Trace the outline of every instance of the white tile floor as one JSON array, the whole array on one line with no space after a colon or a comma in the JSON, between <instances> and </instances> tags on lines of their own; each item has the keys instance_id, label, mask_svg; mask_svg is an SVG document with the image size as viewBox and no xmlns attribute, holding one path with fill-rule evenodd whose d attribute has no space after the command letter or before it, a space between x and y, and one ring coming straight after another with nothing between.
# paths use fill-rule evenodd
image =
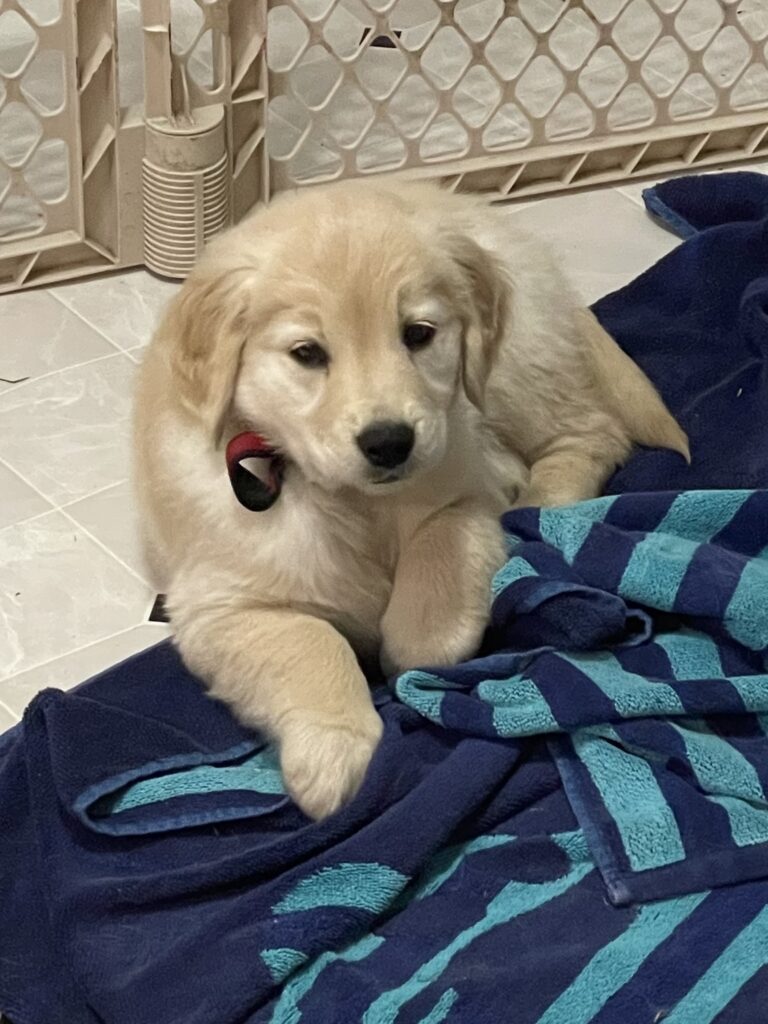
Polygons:
<instances>
[{"instance_id":1,"label":"white tile floor","mask_svg":"<svg viewBox=\"0 0 768 1024\"><path fill-rule=\"evenodd\" d=\"M15 722L34 695L44 686L69 687L166 636L166 626L146 623L154 595L145 578L136 538L134 509L128 479L130 403L136 368L159 312L177 286L137 271L30 292L0 297L0 378L30 378L22 383L0 385L0 732ZM564 266L588 303L626 283L677 245L676 239L646 218L640 196L642 186L633 184L619 189L604 189L501 208L501 215L548 239L561 254ZM768 173L768 164L748 168Z\"/></svg>"}]
</instances>

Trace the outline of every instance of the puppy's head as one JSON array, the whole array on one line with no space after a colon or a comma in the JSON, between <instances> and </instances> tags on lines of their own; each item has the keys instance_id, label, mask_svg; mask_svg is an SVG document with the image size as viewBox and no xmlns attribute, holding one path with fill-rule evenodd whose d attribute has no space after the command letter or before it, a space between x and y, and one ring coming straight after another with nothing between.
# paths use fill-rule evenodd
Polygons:
<instances>
[{"instance_id":1,"label":"puppy's head","mask_svg":"<svg viewBox=\"0 0 768 1024\"><path fill-rule=\"evenodd\" d=\"M430 187L380 188L363 183L307 191L278 201L216 241L188 281L169 312L164 328L181 401L203 422L216 444L230 417L269 438L311 480L332 491L346 486L377 494L438 464L446 457L449 421L461 389L478 405L504 320L506 285L491 256L451 223L451 197Z\"/></svg>"}]
</instances>

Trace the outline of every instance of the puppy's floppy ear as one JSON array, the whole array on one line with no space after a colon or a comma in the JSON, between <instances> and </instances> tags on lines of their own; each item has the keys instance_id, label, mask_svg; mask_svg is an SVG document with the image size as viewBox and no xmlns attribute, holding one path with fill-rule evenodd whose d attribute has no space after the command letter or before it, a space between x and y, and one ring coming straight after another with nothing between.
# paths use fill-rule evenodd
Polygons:
<instances>
[{"instance_id":1,"label":"puppy's floppy ear","mask_svg":"<svg viewBox=\"0 0 768 1024\"><path fill-rule=\"evenodd\" d=\"M204 265L193 271L168 309L159 332L167 348L167 354L178 396L185 408L204 424L214 444L218 444L232 400L246 336L243 313L245 307L244 272L238 269L212 270Z\"/></svg>"},{"instance_id":2,"label":"puppy's floppy ear","mask_svg":"<svg viewBox=\"0 0 768 1024\"><path fill-rule=\"evenodd\" d=\"M468 236L461 234L449 236L447 249L466 282L465 299L468 305L465 321L463 356L463 382L466 393L472 403L482 410L484 404L485 386L507 323L511 302L511 285L501 264L493 255Z\"/></svg>"}]
</instances>

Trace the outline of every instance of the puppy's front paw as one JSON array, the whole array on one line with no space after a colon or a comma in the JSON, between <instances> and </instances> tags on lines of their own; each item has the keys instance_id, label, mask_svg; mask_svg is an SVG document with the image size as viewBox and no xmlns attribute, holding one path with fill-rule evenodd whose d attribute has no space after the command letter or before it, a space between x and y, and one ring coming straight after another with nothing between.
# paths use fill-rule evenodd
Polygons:
<instances>
[{"instance_id":1,"label":"puppy's front paw","mask_svg":"<svg viewBox=\"0 0 768 1024\"><path fill-rule=\"evenodd\" d=\"M280 750L281 767L286 788L299 806L310 818L319 819L329 816L350 800L360 787L372 756L380 740L383 727L379 716L372 708L357 721L341 720L337 722L319 719L307 714L295 717L287 726L281 737Z\"/></svg>"}]
</instances>

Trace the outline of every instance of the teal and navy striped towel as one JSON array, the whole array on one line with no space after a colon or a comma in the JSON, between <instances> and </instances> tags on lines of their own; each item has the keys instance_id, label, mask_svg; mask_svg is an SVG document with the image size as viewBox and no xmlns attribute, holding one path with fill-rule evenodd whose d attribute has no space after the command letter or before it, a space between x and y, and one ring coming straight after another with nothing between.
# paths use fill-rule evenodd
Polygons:
<instances>
[{"instance_id":1,"label":"teal and navy striped towel","mask_svg":"<svg viewBox=\"0 0 768 1024\"><path fill-rule=\"evenodd\" d=\"M475 736L519 737L546 734L569 798L614 902L659 898L768 875L768 676L764 662L768 641L768 491L697 491L604 498L563 509L514 511L506 517L511 559L496 577L492 630L488 645L495 653L449 670L409 672L396 683L398 697L432 721Z\"/></svg>"},{"instance_id":2,"label":"teal and navy striped towel","mask_svg":"<svg viewBox=\"0 0 768 1024\"><path fill-rule=\"evenodd\" d=\"M186 673L171 645L148 651L71 693L47 691L36 698L0 758L0 1005L22 1024L437 1024L764 1024L768 983L768 740L764 731L768 684L763 668L768 493L710 492L612 498L545 513L525 509L507 517L511 558L498 577L488 655L450 671L411 673L377 697L385 735L355 801L325 822L308 822L285 794L275 759Z\"/></svg>"}]
</instances>

